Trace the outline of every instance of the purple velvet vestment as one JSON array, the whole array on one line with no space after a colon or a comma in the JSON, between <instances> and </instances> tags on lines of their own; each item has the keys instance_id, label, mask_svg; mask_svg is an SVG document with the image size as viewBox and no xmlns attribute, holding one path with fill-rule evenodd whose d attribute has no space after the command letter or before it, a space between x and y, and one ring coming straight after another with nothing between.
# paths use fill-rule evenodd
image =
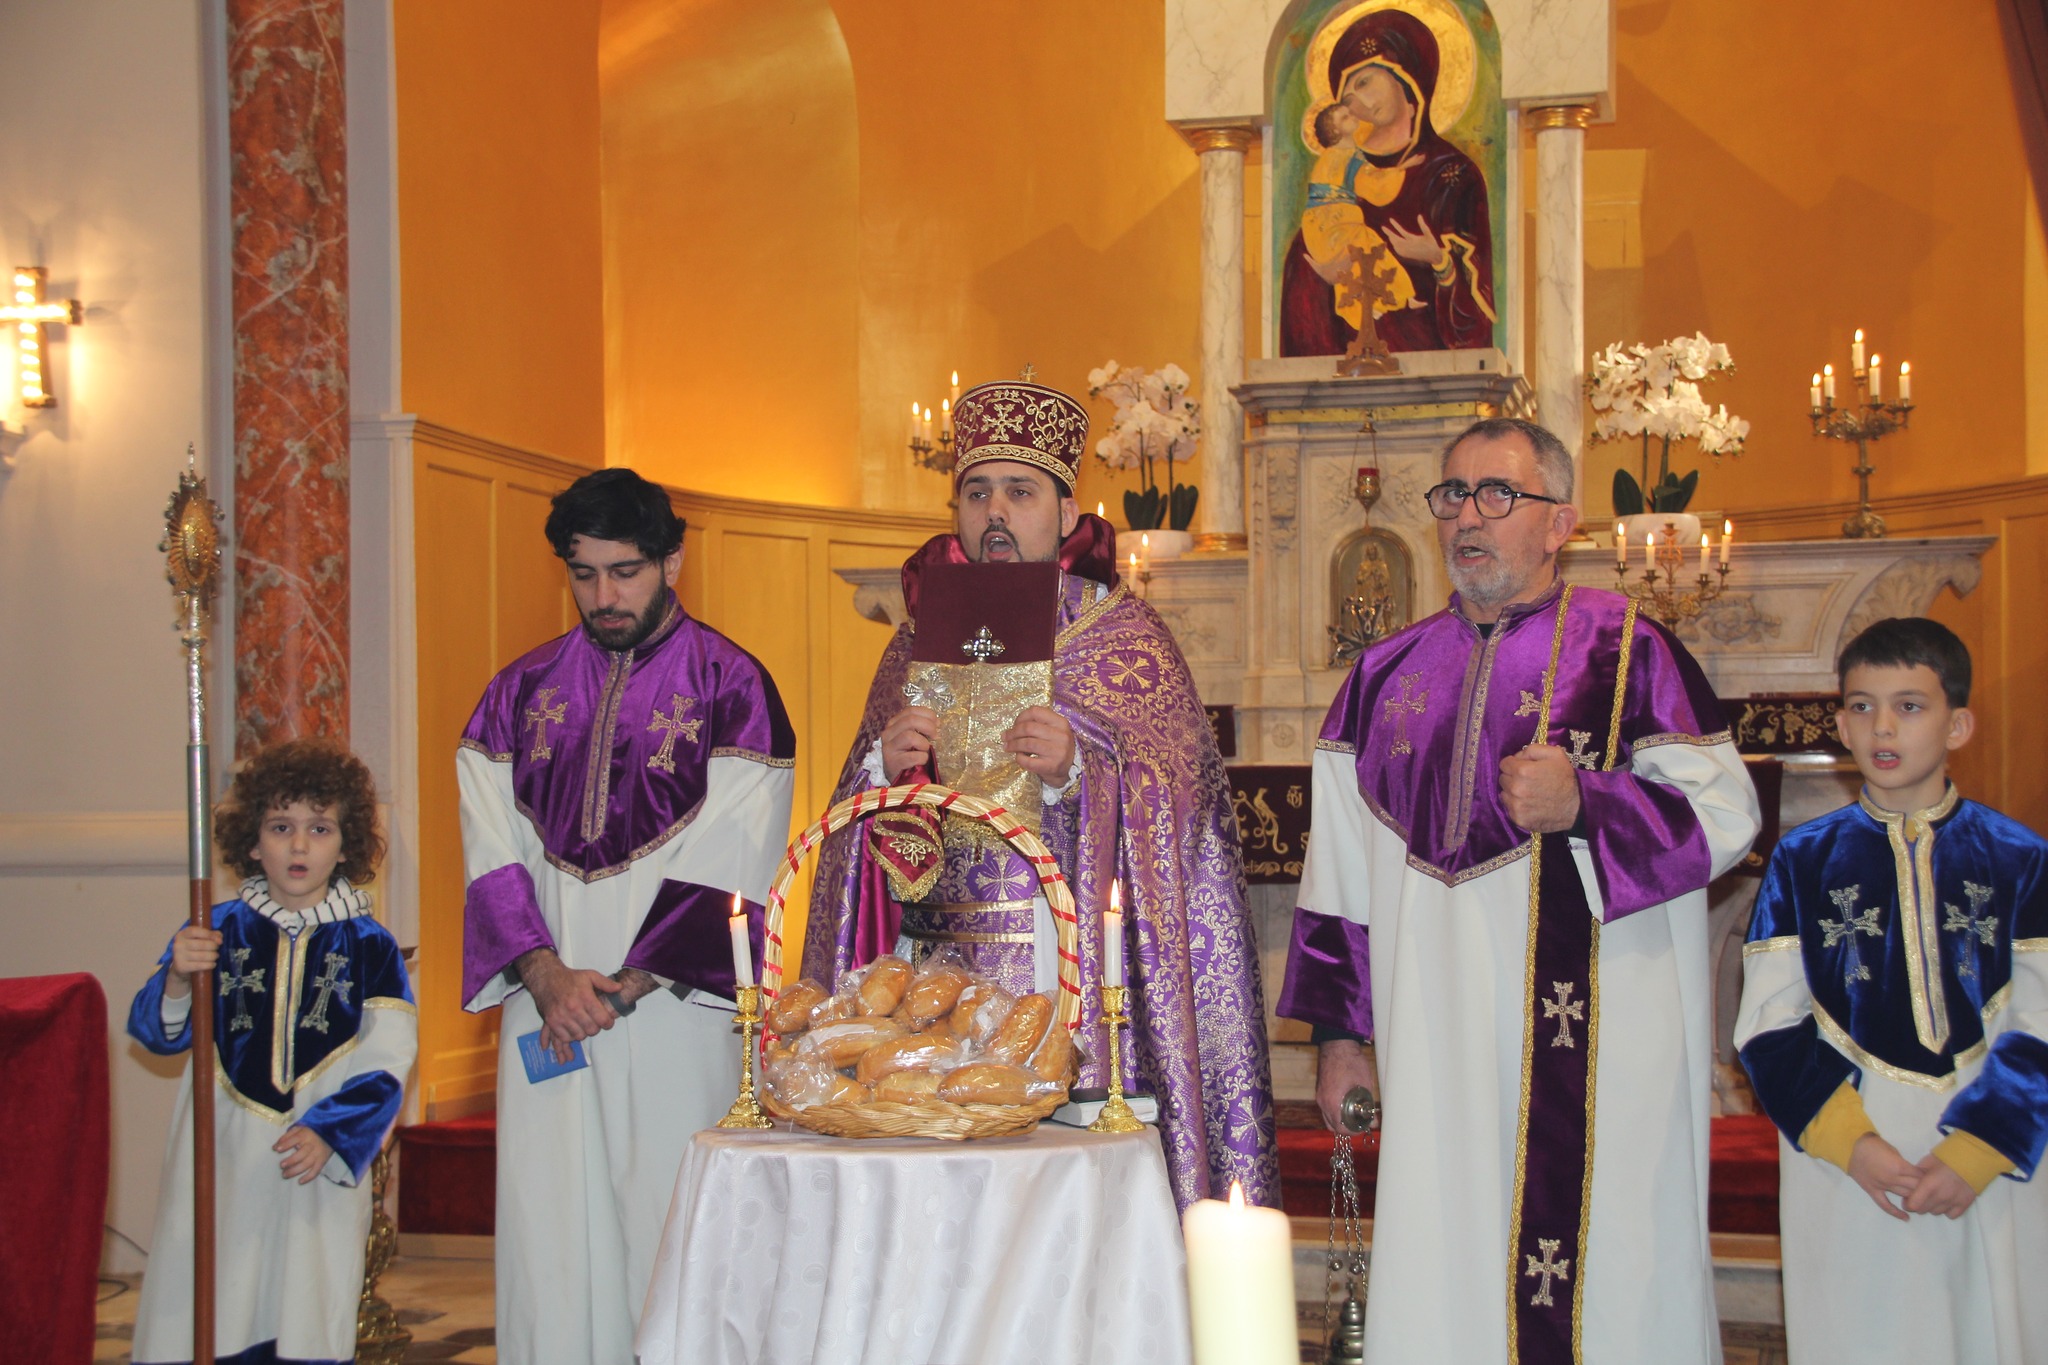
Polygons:
<instances>
[{"instance_id":1,"label":"purple velvet vestment","mask_svg":"<svg viewBox=\"0 0 2048 1365\"><path fill-rule=\"evenodd\" d=\"M1220 756L1185 662L1153 608L1123 590L1070 573L1063 579L1052 705L1073 725L1083 768L1075 790L1043 809L1043 836L1069 879L1079 909L1082 1087L1107 1084L1106 1043L1101 1016L1102 915L1112 878L1122 878L1129 927L1133 1044L1126 1052L1128 1084L1160 1095L1165 1150L1178 1204L1222 1193L1235 1178L1250 1200L1273 1205L1279 1197L1271 1095L1257 952L1246 908L1238 831ZM805 974L826 982L875 955L896 916L877 866L855 828L830 837L821 853L804 956ZM950 840L936 900L1010 907L946 917L964 933L991 930L1012 940L966 945L976 968L1014 987L1030 990L1029 899L1027 868L1005 848L965 847ZM868 786L862 763L887 721L901 709L913 628L904 626L882 657L860 728L834 794L836 801ZM955 538L943 536L919 554L952 558L959 557Z\"/></svg>"},{"instance_id":2,"label":"purple velvet vestment","mask_svg":"<svg viewBox=\"0 0 2048 1365\"><path fill-rule=\"evenodd\" d=\"M1528 855L1529 835L1510 821L1499 799L1498 776L1502 760L1532 743L1561 589L1533 603L1509 607L1486 639L1453 605L1366 650L1331 706L1317 746L1354 755L1360 793L1375 818L1403 838L1413 869L1453 887ZM1608 922L1706 886L1711 878L1709 846L1686 796L1676 788L1637 777L1627 769L1635 749L1666 743L1714 743L1728 739L1717 701L1697 664L1662 624L1638 617L1615 768L1599 772L1609 721L1613 671L1574 665L1616 630L1625 604L1618 594L1580 588L1575 594L1560 652L1549 741L1570 751L1579 767L1582 819ZM1298 912L1279 1014L1371 1038L1370 955L1365 926L1303 906Z\"/></svg>"},{"instance_id":3,"label":"purple velvet vestment","mask_svg":"<svg viewBox=\"0 0 2048 1365\"><path fill-rule=\"evenodd\" d=\"M688 616L670 595L668 614L654 634L630 652L601 648L580 626L539 647L500 671L487 688L461 739L462 746L511 765L514 801L538 837L547 864L585 884L612 877L667 844L700 814L712 759L729 755L785 768L794 763L794 734L772 681L758 662L723 635ZM722 918L730 898L705 897L701 888L671 882L656 900L625 963L669 980L729 996L733 979ZM538 907L531 869L513 862L473 879L465 906L464 1000L472 1001L488 981L532 948L556 946ZM682 924L685 918L716 919L715 927ZM758 905L753 940L761 941Z\"/></svg>"}]
</instances>

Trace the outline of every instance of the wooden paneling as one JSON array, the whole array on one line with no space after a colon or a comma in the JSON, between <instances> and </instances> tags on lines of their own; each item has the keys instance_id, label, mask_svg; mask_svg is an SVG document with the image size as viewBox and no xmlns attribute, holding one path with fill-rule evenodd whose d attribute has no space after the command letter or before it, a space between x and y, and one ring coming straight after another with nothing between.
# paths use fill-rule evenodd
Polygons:
<instances>
[{"instance_id":1,"label":"wooden paneling","mask_svg":"<svg viewBox=\"0 0 2048 1365\"><path fill-rule=\"evenodd\" d=\"M2037 829L2048 828L2048 773L2040 759L2048 750L2048 716L2036 702L2048 656L2048 633L2039 625L2048 606L2048 476L1874 501L1892 536L1992 534L1999 540L1984 556L1982 583L1967 599L1944 592L1928 613L1954 630L1971 650L1975 682L1971 702L1980 722L1976 739L1956 756L1951 768L1960 789ZM1739 535L1775 540L1834 538L1854 505L1840 504L1733 512Z\"/></svg>"},{"instance_id":2,"label":"wooden paneling","mask_svg":"<svg viewBox=\"0 0 2048 1365\"><path fill-rule=\"evenodd\" d=\"M573 619L564 574L541 535L550 497L581 471L570 465L550 474L467 441L437 441L438 432L422 426L414 444L415 565L420 755L420 1088L429 1117L448 1117L489 1106L496 1083L497 1014L468 1015L460 1007L464 887L454 757L461 732L491 676L514 657L564 630Z\"/></svg>"},{"instance_id":3,"label":"wooden paneling","mask_svg":"<svg viewBox=\"0 0 2048 1365\"><path fill-rule=\"evenodd\" d=\"M689 524L680 597L694 615L726 633L760 659L774 677L798 736L792 834L823 812L855 734L874 669L892 631L854 613L852 587L834 573L837 568L896 563L948 524L940 518L767 503L680 491L672 495ZM789 960L800 957L810 885L808 865L791 892L783 934Z\"/></svg>"}]
</instances>

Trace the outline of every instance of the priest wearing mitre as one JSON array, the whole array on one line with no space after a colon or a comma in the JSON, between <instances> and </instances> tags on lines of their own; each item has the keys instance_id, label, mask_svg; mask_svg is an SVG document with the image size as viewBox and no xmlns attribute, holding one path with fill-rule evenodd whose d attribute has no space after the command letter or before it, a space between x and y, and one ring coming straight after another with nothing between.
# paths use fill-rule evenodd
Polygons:
<instances>
[{"instance_id":1,"label":"priest wearing mitre","mask_svg":"<svg viewBox=\"0 0 2048 1365\"><path fill-rule=\"evenodd\" d=\"M1186 663L1161 618L1117 577L1113 528L1079 509L1072 494L1089 424L1081 404L1054 389L1024 381L987 384L963 394L955 410L957 533L933 537L902 567L908 618L884 653L833 799L901 781L935 781L998 802L1035 830L1055 855L1079 906L1082 1088L1109 1083L1102 1010L1103 916L1113 879L1121 883L1131 1004L1130 1088L1159 1095L1164 1149L1181 1206L1242 1182L1247 1198L1271 1204L1279 1197L1258 955L1246 908L1238 831L1221 757ZM1030 864L987 826L953 815L897 810L831 835L820 857L804 951L805 974L830 987L839 975L892 950L916 958L949 944L1012 992L1054 992L1058 964L1052 915Z\"/></svg>"}]
</instances>

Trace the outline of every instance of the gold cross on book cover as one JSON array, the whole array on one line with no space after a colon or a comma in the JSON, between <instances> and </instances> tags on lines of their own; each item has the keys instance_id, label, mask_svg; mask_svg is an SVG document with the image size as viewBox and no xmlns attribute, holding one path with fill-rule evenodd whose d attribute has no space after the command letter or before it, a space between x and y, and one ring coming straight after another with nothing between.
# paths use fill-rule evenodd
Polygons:
<instances>
[{"instance_id":1,"label":"gold cross on book cover","mask_svg":"<svg viewBox=\"0 0 2048 1365\"><path fill-rule=\"evenodd\" d=\"M936 781L1004 806L1034 832L1040 827L1039 778L1021 768L1003 747L1002 738L1025 708L1050 704L1060 582L1060 568L1054 563L937 564L926 567L920 587L905 697L935 710L938 725L932 764Z\"/></svg>"}]
</instances>

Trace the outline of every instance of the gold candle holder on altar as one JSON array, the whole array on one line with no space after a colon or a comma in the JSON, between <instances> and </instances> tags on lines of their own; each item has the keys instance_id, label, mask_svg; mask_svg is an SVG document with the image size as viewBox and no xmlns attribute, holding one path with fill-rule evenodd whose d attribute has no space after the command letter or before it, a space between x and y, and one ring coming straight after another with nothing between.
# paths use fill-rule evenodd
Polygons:
<instances>
[{"instance_id":1,"label":"gold candle holder on altar","mask_svg":"<svg viewBox=\"0 0 2048 1365\"><path fill-rule=\"evenodd\" d=\"M1725 521L1717 564L1706 533L1699 538L1697 579L1689 590L1684 584L1683 569L1692 549L1679 541L1676 523L1666 519L1659 527L1660 513L1646 513L1616 524L1616 590L1636 600L1640 611L1671 627L1698 616L1722 594L1731 569L1732 523ZM1643 569L1633 582L1630 577L1630 536L1645 520L1653 525L1642 538Z\"/></svg>"},{"instance_id":2,"label":"gold candle holder on altar","mask_svg":"<svg viewBox=\"0 0 2048 1365\"><path fill-rule=\"evenodd\" d=\"M758 1101L755 1082L756 1029L762 1021L760 986L739 987L737 1024L742 1035L742 1074L739 1092L728 1112L715 1126L724 1129L767 1129L773 1127L773 1121L762 1109Z\"/></svg>"},{"instance_id":3,"label":"gold candle holder on altar","mask_svg":"<svg viewBox=\"0 0 2048 1365\"><path fill-rule=\"evenodd\" d=\"M1126 1011L1128 986L1103 986L1102 991L1104 1013L1102 1018L1107 1030L1110 1073L1107 1102L1097 1118L1089 1126L1089 1131L1100 1133L1121 1133L1141 1131L1144 1126L1125 1099L1121 1053L1121 1029L1130 1021Z\"/></svg>"},{"instance_id":4,"label":"gold candle holder on altar","mask_svg":"<svg viewBox=\"0 0 2048 1365\"><path fill-rule=\"evenodd\" d=\"M1842 525L1844 538L1884 538L1887 530L1885 522L1871 507L1868 478L1875 472L1870 457L1871 444L1907 427L1912 409L1910 362L1898 366L1896 401L1884 400L1882 358L1872 353L1866 366L1864 332L1858 328L1851 343L1851 370L1857 398L1853 407L1835 407L1835 370L1831 364L1813 376L1809 394L1813 435L1857 444L1858 460L1852 471L1859 479L1859 509Z\"/></svg>"}]
</instances>

